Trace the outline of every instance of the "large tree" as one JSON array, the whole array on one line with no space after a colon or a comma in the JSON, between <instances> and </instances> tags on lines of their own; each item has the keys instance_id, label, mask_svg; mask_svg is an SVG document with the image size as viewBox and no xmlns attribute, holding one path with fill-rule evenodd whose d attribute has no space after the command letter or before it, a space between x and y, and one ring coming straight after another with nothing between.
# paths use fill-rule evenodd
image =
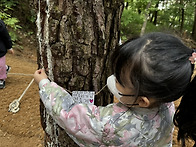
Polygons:
<instances>
[{"instance_id":1,"label":"large tree","mask_svg":"<svg viewBox=\"0 0 196 147\"><path fill-rule=\"evenodd\" d=\"M123 0L57 0L36 0L37 12L37 32L39 48L38 51L38 61L39 67L43 67L48 71L48 75L51 80L54 81L63 87L71 91L76 90L91 90L98 92L106 83L107 76L111 75L110 66L110 58L112 52L117 45L119 40L119 32L120 20L123 8ZM41 122L46 135L45 140L45 146L77 146L56 123L52 119L47 113L43 105L41 103ZM95 105L106 105L112 101L108 92L104 91L97 95L96 94Z\"/></svg>"}]
</instances>

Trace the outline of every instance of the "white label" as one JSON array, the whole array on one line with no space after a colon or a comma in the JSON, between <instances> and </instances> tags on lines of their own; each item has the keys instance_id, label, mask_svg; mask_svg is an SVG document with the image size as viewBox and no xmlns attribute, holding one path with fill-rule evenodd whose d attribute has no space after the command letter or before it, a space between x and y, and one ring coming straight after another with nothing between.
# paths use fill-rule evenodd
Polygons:
<instances>
[{"instance_id":1,"label":"white label","mask_svg":"<svg viewBox=\"0 0 196 147\"><path fill-rule=\"evenodd\" d=\"M76 103L81 103L90 104L94 104L94 102L95 92L93 91L72 91L72 97L75 99Z\"/></svg>"}]
</instances>

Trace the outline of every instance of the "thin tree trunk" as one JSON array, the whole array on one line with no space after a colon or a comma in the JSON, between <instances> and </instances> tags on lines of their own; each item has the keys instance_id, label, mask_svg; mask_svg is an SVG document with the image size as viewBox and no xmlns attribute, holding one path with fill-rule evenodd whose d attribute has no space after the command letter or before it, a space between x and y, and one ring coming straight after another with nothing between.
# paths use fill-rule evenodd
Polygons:
<instances>
[{"instance_id":1,"label":"thin tree trunk","mask_svg":"<svg viewBox=\"0 0 196 147\"><path fill-rule=\"evenodd\" d=\"M107 1L97 0L84 1L78 0L37 0L37 32L39 48L38 51L38 59L39 67L43 67L48 70L48 75L51 80L54 81L61 86L71 91L76 90L89 90L97 92L106 84L106 79L111 73L109 65L110 64L109 60L112 52L117 45L119 40L119 32L120 20L123 8L123 0L105 0ZM45 142L45 146L57 146L61 147L68 146L77 146L66 134L51 118L47 113L43 105L41 103L41 122L46 135ZM97 105L106 105L112 102L109 93L105 90L96 96L95 103Z\"/></svg>"},{"instance_id":2,"label":"thin tree trunk","mask_svg":"<svg viewBox=\"0 0 196 147\"><path fill-rule=\"evenodd\" d=\"M150 1L147 6L145 12L146 10L145 14L145 18L141 31L140 36L142 36L144 34L146 27L148 19L148 15L147 11L149 8L151 4L151 1Z\"/></svg>"},{"instance_id":3,"label":"thin tree trunk","mask_svg":"<svg viewBox=\"0 0 196 147\"><path fill-rule=\"evenodd\" d=\"M153 24L156 25L157 23L158 12L159 0L156 4L155 8L158 10L154 11L154 19Z\"/></svg>"},{"instance_id":4,"label":"thin tree trunk","mask_svg":"<svg viewBox=\"0 0 196 147\"><path fill-rule=\"evenodd\" d=\"M184 4L183 0L180 0L181 9L180 7L181 11L181 15L180 28L180 32L182 33L184 26L184 13L183 2Z\"/></svg>"},{"instance_id":5,"label":"thin tree trunk","mask_svg":"<svg viewBox=\"0 0 196 147\"><path fill-rule=\"evenodd\" d=\"M192 36L193 40L195 40L196 42L196 5L195 3L195 8L194 21L192 32Z\"/></svg>"}]
</instances>

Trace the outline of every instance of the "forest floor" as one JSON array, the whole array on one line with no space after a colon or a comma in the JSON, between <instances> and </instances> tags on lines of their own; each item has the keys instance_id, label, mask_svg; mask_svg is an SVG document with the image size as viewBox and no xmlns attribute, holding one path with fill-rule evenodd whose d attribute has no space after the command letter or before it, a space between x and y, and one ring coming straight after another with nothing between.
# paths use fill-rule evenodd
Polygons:
<instances>
[{"instance_id":1,"label":"forest floor","mask_svg":"<svg viewBox=\"0 0 196 147\"><path fill-rule=\"evenodd\" d=\"M9 105L13 100L18 99L26 88L33 78L33 74L37 67L36 50L37 46L32 44L28 45L23 44L23 49L16 49L14 55L6 55L6 61L8 66L9 64L12 68L8 77L6 81L6 89L0 89L0 104L1 102L0 109L0 147L44 147L44 133L41 126L40 117L40 103L38 91L38 87L34 82L23 97L20 102L20 111L16 113L8 112ZM174 136L173 147L180 147L180 144L176 141L177 131L175 128ZM191 142L187 144L187 147L191 147L192 143ZM27 75L20 75L15 73L29 74ZM179 101L175 101L176 107L179 103Z\"/></svg>"},{"instance_id":2,"label":"forest floor","mask_svg":"<svg viewBox=\"0 0 196 147\"><path fill-rule=\"evenodd\" d=\"M10 103L14 100L19 98L22 94L33 78L33 74L37 68L36 50L35 46L28 46L23 47L23 49L15 49L15 55L6 54L6 63L11 66L11 69L6 80L6 89L0 89L0 104L1 102L0 109L0 147L43 147L44 137L44 133L40 121L40 114L39 103L40 103L38 91L38 87L34 82L28 89L25 94L20 101L20 110L16 113L8 112L8 108ZM19 75L16 73L29 74L27 75Z\"/></svg>"}]
</instances>

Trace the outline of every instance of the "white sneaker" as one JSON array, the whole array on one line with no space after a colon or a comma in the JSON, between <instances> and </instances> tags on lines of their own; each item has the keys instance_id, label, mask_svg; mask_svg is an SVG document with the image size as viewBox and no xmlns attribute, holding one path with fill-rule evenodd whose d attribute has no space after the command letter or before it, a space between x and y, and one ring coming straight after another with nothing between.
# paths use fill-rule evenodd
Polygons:
<instances>
[{"instance_id":1,"label":"white sneaker","mask_svg":"<svg viewBox=\"0 0 196 147\"><path fill-rule=\"evenodd\" d=\"M9 74L7 73L11 70L11 66L6 65L7 69L6 67L6 74Z\"/></svg>"},{"instance_id":2,"label":"white sneaker","mask_svg":"<svg viewBox=\"0 0 196 147\"><path fill-rule=\"evenodd\" d=\"M0 80L0 89L6 88L5 87L5 81L4 80Z\"/></svg>"}]
</instances>

